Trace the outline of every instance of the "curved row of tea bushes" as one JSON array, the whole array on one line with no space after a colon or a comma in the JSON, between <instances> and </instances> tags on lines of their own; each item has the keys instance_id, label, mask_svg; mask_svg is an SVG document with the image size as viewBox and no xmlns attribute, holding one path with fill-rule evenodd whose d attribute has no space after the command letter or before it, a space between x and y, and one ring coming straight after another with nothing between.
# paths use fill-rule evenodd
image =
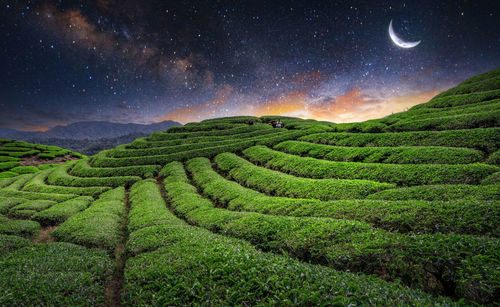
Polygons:
<instances>
[{"instance_id":1,"label":"curved row of tea bushes","mask_svg":"<svg viewBox=\"0 0 500 307\"><path fill-rule=\"evenodd\" d=\"M243 141L239 142L235 142L227 145L203 148L166 155L120 158L110 158L105 156L108 152L102 152L92 158L91 165L94 167L117 167L137 165L165 164L174 161L184 161L199 156L212 157L220 153L227 152L238 152L253 145L254 141Z\"/></svg>"},{"instance_id":2,"label":"curved row of tea bushes","mask_svg":"<svg viewBox=\"0 0 500 307\"><path fill-rule=\"evenodd\" d=\"M366 197L369 199L394 200L404 200L413 199L433 201L438 200L446 201L458 199L463 199L467 200L471 199L480 200L500 200L500 191L497 185L482 185L478 186L461 184L457 185L449 184L445 184L441 185L427 185L389 189L375 193Z\"/></svg>"},{"instance_id":3,"label":"curved row of tea bushes","mask_svg":"<svg viewBox=\"0 0 500 307\"><path fill-rule=\"evenodd\" d=\"M244 156L252 162L277 170L301 177L323 179L329 178L352 179L363 179L384 182L394 183L398 185L407 186L430 184L479 184L485 177L498 171L498 167L484 164L451 165L447 164L428 164L424 165L416 164L392 164L349 162L335 162L312 158L305 157L301 157L273 150L263 146L254 146L243 151Z\"/></svg>"},{"instance_id":4,"label":"curved row of tea bushes","mask_svg":"<svg viewBox=\"0 0 500 307\"><path fill-rule=\"evenodd\" d=\"M71 169L71 165L63 165L54 169L53 169L47 178L47 183L54 185L58 185L70 187L89 187L96 186L109 187L128 186L142 179L141 177L137 176L127 176L105 177L81 177L73 176L68 173Z\"/></svg>"},{"instance_id":5,"label":"curved row of tea bushes","mask_svg":"<svg viewBox=\"0 0 500 307\"><path fill-rule=\"evenodd\" d=\"M12 207L9 211L9 216L20 219L29 219L33 215L38 212L46 209L56 204L56 202L49 200L31 200L18 205Z\"/></svg>"},{"instance_id":6,"label":"curved row of tea bushes","mask_svg":"<svg viewBox=\"0 0 500 307\"><path fill-rule=\"evenodd\" d=\"M274 146L274 149L292 154L334 161L377 163L410 164L464 164L478 162L482 160L484 155L481 151L466 148L446 147L431 146L427 147L422 146L390 147L350 147L326 145L307 142L295 141L285 141Z\"/></svg>"},{"instance_id":7,"label":"curved row of tea bushes","mask_svg":"<svg viewBox=\"0 0 500 307\"><path fill-rule=\"evenodd\" d=\"M0 190L0 197L17 198L32 200L38 200L36 199L45 200L52 200L57 202L64 201L77 197L79 195L73 194L58 194L54 192L50 193L33 192L25 191L20 190L25 186L25 184L29 181L37 174L26 174L15 177L15 179L12 183L5 187Z\"/></svg>"},{"instance_id":8,"label":"curved row of tea bushes","mask_svg":"<svg viewBox=\"0 0 500 307\"><path fill-rule=\"evenodd\" d=\"M441 97L431 99L430 101L424 104L420 104L412 107L410 110L411 111L419 109L434 108L444 108L474 104L498 98L500 98L500 92L499 88L494 90L467 94L452 95Z\"/></svg>"},{"instance_id":9,"label":"curved row of tea bushes","mask_svg":"<svg viewBox=\"0 0 500 307\"><path fill-rule=\"evenodd\" d=\"M14 220L8 219L7 217L0 215L0 234L5 235L14 235L28 237L28 238L33 237L38 233L40 228L40 224L34 221L28 220L18 220L20 219Z\"/></svg>"},{"instance_id":10,"label":"curved row of tea bushes","mask_svg":"<svg viewBox=\"0 0 500 307\"><path fill-rule=\"evenodd\" d=\"M443 109L430 108L430 109L425 108L404 112L394 114L380 120L380 122L384 123L388 125L396 123L399 121L404 121L425 120L433 118L444 118L453 116L478 113L491 111L496 109L497 111L500 107L500 99L496 99L492 100L486 101L483 102L464 106L450 107Z\"/></svg>"},{"instance_id":11,"label":"curved row of tea bushes","mask_svg":"<svg viewBox=\"0 0 500 307\"><path fill-rule=\"evenodd\" d=\"M366 223L341 219L277 216L246 212L237 212L216 208L209 199L202 198L190 184L182 182L180 178L176 181L171 180L165 184L166 193L175 212L189 222L222 234L244 239L264 249L278 252L285 251L291 255L309 261L324 264L336 269L363 272L369 274L375 274L388 279L400 278L407 285L421 288L426 291L471 299L482 302L491 302L495 291L499 288L495 281L500 275L495 269L497 265L494 259L500 245L498 239L455 234L445 235L437 233L430 235L403 235L378 229ZM432 273L422 268L433 267Z\"/></svg>"},{"instance_id":12,"label":"curved row of tea bushes","mask_svg":"<svg viewBox=\"0 0 500 307\"><path fill-rule=\"evenodd\" d=\"M224 153L215 157L215 162L221 171L241 184L271 195L298 198L313 198L323 200L358 198L362 198L377 191L390 188L395 186L391 184L365 180L320 179L301 178L257 166L234 154L230 153Z\"/></svg>"},{"instance_id":13,"label":"curved row of tea bushes","mask_svg":"<svg viewBox=\"0 0 500 307\"><path fill-rule=\"evenodd\" d=\"M452 95L466 94L476 92L481 92L498 89L500 88L500 77L492 75L489 78L477 79L472 78L467 80L459 85L441 93L434 97L437 98L444 97ZM494 70L490 72L498 74L498 69ZM480 76L475 77L482 77L482 75L478 75Z\"/></svg>"},{"instance_id":14,"label":"curved row of tea bushes","mask_svg":"<svg viewBox=\"0 0 500 307\"><path fill-rule=\"evenodd\" d=\"M64 222L70 217L79 212L87 208L93 200L93 198L88 196L82 196L63 202L54 205L49 208L36 213L30 218L37 221L43 225L57 225Z\"/></svg>"},{"instance_id":15,"label":"curved row of tea bushes","mask_svg":"<svg viewBox=\"0 0 500 307\"><path fill-rule=\"evenodd\" d=\"M5 306L100 306L105 304L105 282L111 275L113 264L110 258L104 251L96 249L87 249L81 246L67 243L53 243L46 243L29 245L9 252L0 258L0 287L2 294L0 298L0 305Z\"/></svg>"},{"instance_id":16,"label":"curved row of tea bushes","mask_svg":"<svg viewBox=\"0 0 500 307\"><path fill-rule=\"evenodd\" d=\"M387 131L393 132L410 131L448 130L482 128L500 126L500 111L488 111L486 112L481 112L461 115L447 116L417 120L400 121L387 127Z\"/></svg>"},{"instance_id":17,"label":"curved row of tea bushes","mask_svg":"<svg viewBox=\"0 0 500 307\"><path fill-rule=\"evenodd\" d=\"M93 196L95 197L102 193L107 191L111 189L110 187L106 187L98 186L98 184L94 184L93 186L81 187L70 186L64 185L49 185L45 183L47 180L56 169L49 169L38 173L27 182L23 187L23 191L46 193L67 194L82 195Z\"/></svg>"},{"instance_id":18,"label":"curved row of tea bushes","mask_svg":"<svg viewBox=\"0 0 500 307\"><path fill-rule=\"evenodd\" d=\"M74 176L83 177L103 177L126 176L133 176L148 177L152 177L157 174L161 166L157 165L143 165L122 167L104 168L95 168L89 165L88 160L82 159L77 162L71 170L70 174Z\"/></svg>"},{"instance_id":19,"label":"curved row of tea bushes","mask_svg":"<svg viewBox=\"0 0 500 307\"><path fill-rule=\"evenodd\" d=\"M169 211L159 190L156 181L152 179L136 182L131 188L129 200L131 205L128 217L128 229L130 233L142 228L158 225L175 225L178 220Z\"/></svg>"},{"instance_id":20,"label":"curved row of tea bushes","mask_svg":"<svg viewBox=\"0 0 500 307\"><path fill-rule=\"evenodd\" d=\"M8 253L13 251L24 247L29 246L32 244L28 239L14 235L8 235L0 234L0 257L5 255Z\"/></svg>"},{"instance_id":21,"label":"curved row of tea bushes","mask_svg":"<svg viewBox=\"0 0 500 307\"><path fill-rule=\"evenodd\" d=\"M281 130L275 129L262 129L258 130L244 133L220 136L202 136L177 139L161 141L148 141L147 138L140 138L135 140L131 143L125 146L128 149L140 149L158 147L166 147L171 146L188 144L206 142L215 142L231 140L238 139L243 139L258 136L269 135L269 134L281 132Z\"/></svg>"},{"instance_id":22,"label":"curved row of tea bushes","mask_svg":"<svg viewBox=\"0 0 500 307\"><path fill-rule=\"evenodd\" d=\"M215 136L232 135L242 133L251 132L264 129L273 129L269 125L259 124L254 125L241 125L235 126L235 128L223 130L219 130L203 131L195 132L173 133L163 132L159 131L155 132L148 137L147 138L148 141L162 141L167 140L180 139L188 137L211 136Z\"/></svg>"},{"instance_id":23,"label":"curved row of tea bushes","mask_svg":"<svg viewBox=\"0 0 500 307\"><path fill-rule=\"evenodd\" d=\"M309 199L294 199L268 196L242 186L221 176L213 170L209 160L205 158L196 158L186 162L186 168L190 173L195 184L208 197L221 206L235 211L252 211L261 213L277 215L345 218L369 222L380 228L402 232L438 232L449 233L453 232L467 234L500 236L500 226L494 222L500 220L500 205L486 202L472 201L438 202L416 201L342 200L327 202ZM165 175L175 176L180 181L187 181L183 177L181 163L172 162L163 169L170 169Z\"/></svg>"},{"instance_id":24,"label":"curved row of tea bushes","mask_svg":"<svg viewBox=\"0 0 500 307\"><path fill-rule=\"evenodd\" d=\"M0 195L0 214L4 214L8 212L10 208L17 205L29 201L26 199L11 197L1 197Z\"/></svg>"},{"instance_id":25,"label":"curved row of tea bushes","mask_svg":"<svg viewBox=\"0 0 500 307\"><path fill-rule=\"evenodd\" d=\"M340 146L375 147L387 146L391 147L398 146L436 146L459 147L474 148L489 153L499 150L500 138L500 128L481 128L477 129L452 130L444 131L429 131L411 132L389 133L324 133L310 134L297 139L303 141Z\"/></svg>"},{"instance_id":26,"label":"curved row of tea bushes","mask_svg":"<svg viewBox=\"0 0 500 307\"><path fill-rule=\"evenodd\" d=\"M214 123L189 123L185 125L181 126L175 126L167 128L167 133L174 133L193 132L204 131L217 130L221 130L232 129L236 127L241 127L246 125L243 124L219 122Z\"/></svg>"},{"instance_id":27,"label":"curved row of tea bushes","mask_svg":"<svg viewBox=\"0 0 500 307\"><path fill-rule=\"evenodd\" d=\"M486 163L494 165L496 165L500 166L500 151L497 151L491 154L490 155L485 162Z\"/></svg>"},{"instance_id":28,"label":"curved row of tea bushes","mask_svg":"<svg viewBox=\"0 0 500 307\"><path fill-rule=\"evenodd\" d=\"M125 194L125 190L122 186L104 193L85 210L78 213L70 217L51 234L56 240L80 244L89 247L96 247L111 250L120 242L120 224L125 213L125 206L124 202Z\"/></svg>"},{"instance_id":29,"label":"curved row of tea bushes","mask_svg":"<svg viewBox=\"0 0 500 307\"><path fill-rule=\"evenodd\" d=\"M165 225L145 228L137 232L143 232L143 236L159 241L162 247L153 252L144 253L127 260L125 271L125 293L122 304L132 306L155 305L195 305L201 302L216 306L221 305L239 306L244 305L294 305L301 306L324 305L406 305L416 304L438 306L454 306L453 302L447 298L435 297L396 283L386 282L375 277L336 271L326 267L304 263L287 257L259 251L246 242L212 233L204 229L185 225L173 227Z\"/></svg>"}]
</instances>

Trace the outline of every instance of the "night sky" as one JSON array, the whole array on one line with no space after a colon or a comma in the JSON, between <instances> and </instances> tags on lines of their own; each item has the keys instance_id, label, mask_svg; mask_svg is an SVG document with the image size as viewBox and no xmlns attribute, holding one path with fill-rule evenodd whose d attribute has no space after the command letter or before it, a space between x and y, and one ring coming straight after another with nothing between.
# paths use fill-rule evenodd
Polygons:
<instances>
[{"instance_id":1,"label":"night sky","mask_svg":"<svg viewBox=\"0 0 500 307\"><path fill-rule=\"evenodd\" d=\"M0 0L0 127L27 130L45 130L51 127L86 120L104 120L114 122L152 123L168 119L184 123L208 118L237 115L265 115L278 114L338 122L349 122L381 117L427 101L439 92L453 86L469 77L500 66L500 1L278 1L139 1L117 0L79 1L16 1ZM392 19L395 33L406 41L422 41L418 46L408 49L397 47L388 36L388 25Z\"/></svg>"}]
</instances>

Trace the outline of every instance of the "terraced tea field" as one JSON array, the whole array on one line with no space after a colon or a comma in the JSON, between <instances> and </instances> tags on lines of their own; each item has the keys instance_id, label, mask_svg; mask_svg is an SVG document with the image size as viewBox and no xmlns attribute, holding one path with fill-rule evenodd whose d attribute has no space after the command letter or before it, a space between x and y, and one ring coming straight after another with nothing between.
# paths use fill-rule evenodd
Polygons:
<instances>
[{"instance_id":1,"label":"terraced tea field","mask_svg":"<svg viewBox=\"0 0 500 307\"><path fill-rule=\"evenodd\" d=\"M232 117L208 120L162 131L90 157L31 174L25 174L0 181L0 305L258 305L439 305L498 304L500 295L500 107L500 69L475 77L406 112L362 123L338 124L285 117ZM280 118L285 128L274 128L267 123Z\"/></svg>"},{"instance_id":2,"label":"terraced tea field","mask_svg":"<svg viewBox=\"0 0 500 307\"><path fill-rule=\"evenodd\" d=\"M22 141L18 141L7 139L0 139L0 179L15 177L21 174L26 174L38 172L40 170L49 169L65 162L65 161L72 160L84 157L84 155L54 146L33 144Z\"/></svg>"}]
</instances>

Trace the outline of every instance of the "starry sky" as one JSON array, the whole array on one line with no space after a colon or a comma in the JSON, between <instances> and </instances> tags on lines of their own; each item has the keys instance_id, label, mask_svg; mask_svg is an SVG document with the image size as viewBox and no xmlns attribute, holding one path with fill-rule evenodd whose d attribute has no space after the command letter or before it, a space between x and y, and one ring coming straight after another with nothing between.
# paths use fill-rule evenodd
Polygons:
<instances>
[{"instance_id":1,"label":"starry sky","mask_svg":"<svg viewBox=\"0 0 500 307\"><path fill-rule=\"evenodd\" d=\"M239 115L284 115L338 122L362 121L402 111L413 105L425 102L441 91L457 84L467 78L500 66L500 1L473 0L465 1L313 1L243 1L205 1L107 0L73 1L69 0L25 1L0 0L0 128L11 128L29 131L44 131L56 125L64 125L79 121L98 120L126 123L150 123L173 119L182 123L216 117ZM396 46L389 37L388 26L391 19L396 34L406 41L422 41L418 46L407 50Z\"/></svg>"}]
</instances>

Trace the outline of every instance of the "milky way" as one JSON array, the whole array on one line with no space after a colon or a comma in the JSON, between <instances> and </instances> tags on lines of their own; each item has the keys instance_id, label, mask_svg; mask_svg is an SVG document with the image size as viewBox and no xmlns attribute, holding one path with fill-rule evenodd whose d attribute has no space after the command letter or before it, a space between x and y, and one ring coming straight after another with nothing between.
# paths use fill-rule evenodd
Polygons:
<instances>
[{"instance_id":1,"label":"milky way","mask_svg":"<svg viewBox=\"0 0 500 307\"><path fill-rule=\"evenodd\" d=\"M0 33L2 40L0 64L0 127L28 130L44 130L55 125L85 120L103 120L117 122L150 123L168 119L186 122L221 116L280 114L340 122L360 121L402 111L413 105L427 101L435 94L471 76L500 66L500 1L412 1L166 1L121 1L109 0L87 1L3 1L0 8ZM391 19L396 33L407 41L423 40L418 46L410 49L399 48L392 43L386 30Z\"/></svg>"}]
</instances>

